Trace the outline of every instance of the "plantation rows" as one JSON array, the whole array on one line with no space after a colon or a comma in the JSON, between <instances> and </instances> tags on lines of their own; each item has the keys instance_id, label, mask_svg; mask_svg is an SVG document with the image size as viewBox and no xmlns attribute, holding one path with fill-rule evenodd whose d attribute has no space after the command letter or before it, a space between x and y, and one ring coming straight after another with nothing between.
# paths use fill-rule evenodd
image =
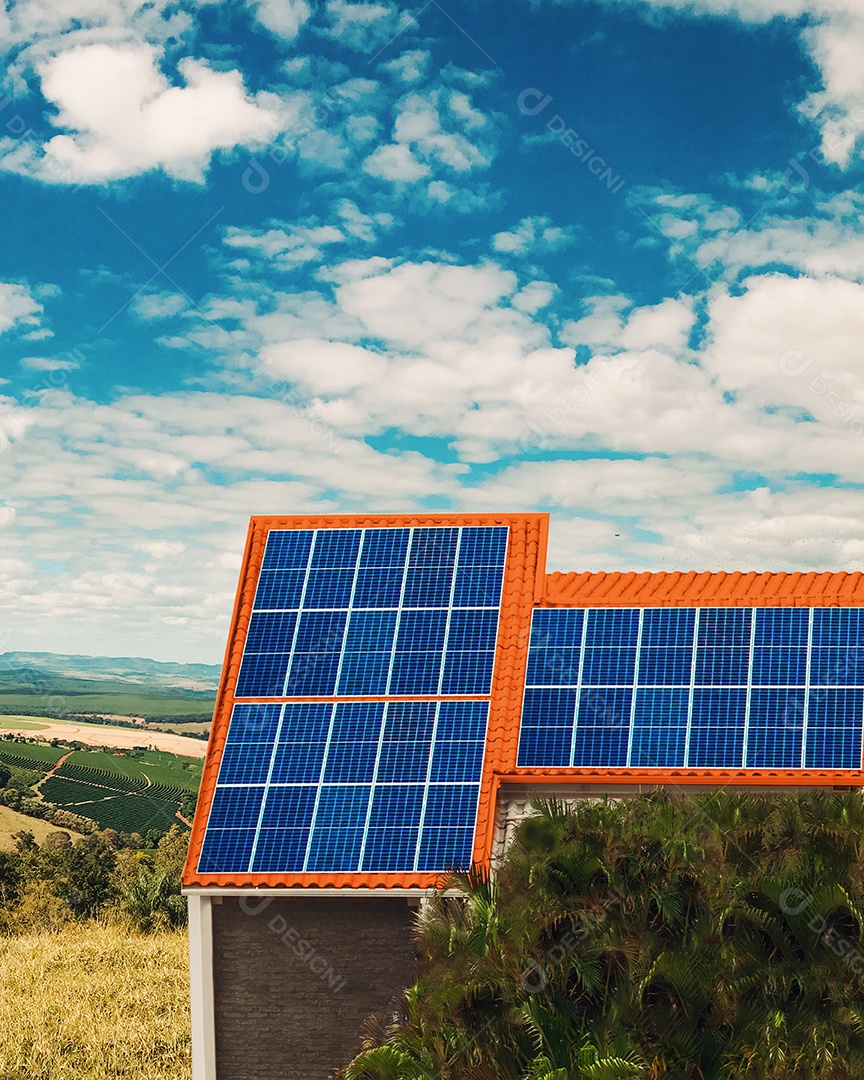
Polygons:
<instances>
[{"instance_id":1,"label":"plantation rows","mask_svg":"<svg viewBox=\"0 0 864 1080\"><path fill-rule=\"evenodd\" d=\"M92 819L102 828L113 828L121 831L142 833L155 828L164 830L179 822L176 816L180 798L172 800L150 796L151 788L140 792L131 792L101 787L56 775L45 781L41 789L46 800L61 808Z\"/></svg>"},{"instance_id":2,"label":"plantation rows","mask_svg":"<svg viewBox=\"0 0 864 1080\"><path fill-rule=\"evenodd\" d=\"M129 792L145 791L147 787L145 780L100 768L93 768L88 766L76 764L71 761L66 760L55 775L69 779L92 783L101 783L113 789Z\"/></svg>"},{"instance_id":3,"label":"plantation rows","mask_svg":"<svg viewBox=\"0 0 864 1080\"><path fill-rule=\"evenodd\" d=\"M121 775L137 781L147 777L154 785L165 785L186 791L197 790L200 780L200 763L196 762L196 768L192 770L184 768L184 760L166 752L154 751L131 751L125 754L112 754L102 751L75 751L64 765L107 773L113 776Z\"/></svg>"},{"instance_id":4,"label":"plantation rows","mask_svg":"<svg viewBox=\"0 0 864 1080\"><path fill-rule=\"evenodd\" d=\"M20 746L14 744L0 745L0 761L24 768L41 772L48 772L67 751L51 747L35 746L31 744Z\"/></svg>"},{"instance_id":5,"label":"plantation rows","mask_svg":"<svg viewBox=\"0 0 864 1080\"><path fill-rule=\"evenodd\" d=\"M128 795L108 799L76 808L75 812L94 820L101 829L111 828L124 832L137 832L143 834L150 830L155 829L165 832L173 825L183 826L176 816L177 804L151 799L143 799L136 795Z\"/></svg>"},{"instance_id":6,"label":"plantation rows","mask_svg":"<svg viewBox=\"0 0 864 1080\"><path fill-rule=\"evenodd\" d=\"M19 778L35 786L41 782L39 790L47 803L94 821L99 828L112 828L120 831L144 833L153 829L164 831L180 822L176 816L179 808L193 802L200 775L200 765L191 768L189 761L164 752L137 750L122 754L103 751L76 750L70 754L66 748L30 743L17 743L10 741L0 741L0 762L17 768ZM53 775L45 779L45 774L66 758Z\"/></svg>"},{"instance_id":7,"label":"plantation rows","mask_svg":"<svg viewBox=\"0 0 864 1080\"><path fill-rule=\"evenodd\" d=\"M46 800L58 806L67 807L71 804L96 800L102 800L112 795L112 791L103 787L92 785L75 780L68 780L56 775L44 781L41 787L42 794Z\"/></svg>"}]
</instances>

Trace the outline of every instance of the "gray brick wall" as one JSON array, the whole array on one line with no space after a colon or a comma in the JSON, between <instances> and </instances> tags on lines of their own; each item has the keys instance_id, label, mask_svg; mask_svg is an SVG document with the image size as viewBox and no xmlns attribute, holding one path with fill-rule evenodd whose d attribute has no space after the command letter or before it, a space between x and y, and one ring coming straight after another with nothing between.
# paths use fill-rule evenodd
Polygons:
<instances>
[{"instance_id":1,"label":"gray brick wall","mask_svg":"<svg viewBox=\"0 0 864 1080\"><path fill-rule=\"evenodd\" d=\"M242 901L226 898L213 908L214 965L217 1080L326 1080L333 1069L349 1060L359 1047L362 1022L368 1015L385 1010L415 978L415 954L411 933L414 911L403 898L353 898L349 896L329 899L295 898L275 899L255 914L259 900Z\"/></svg>"}]
</instances>

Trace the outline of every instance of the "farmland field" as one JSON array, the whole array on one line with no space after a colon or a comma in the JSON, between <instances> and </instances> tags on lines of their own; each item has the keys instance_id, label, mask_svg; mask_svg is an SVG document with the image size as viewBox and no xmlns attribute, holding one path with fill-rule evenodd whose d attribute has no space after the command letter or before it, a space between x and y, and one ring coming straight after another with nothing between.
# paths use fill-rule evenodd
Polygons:
<instances>
[{"instance_id":1,"label":"farmland field","mask_svg":"<svg viewBox=\"0 0 864 1080\"><path fill-rule=\"evenodd\" d=\"M0 761L28 769L46 772L64 756L68 751L45 744L35 743L22 743L9 740L0 740Z\"/></svg>"},{"instance_id":2,"label":"farmland field","mask_svg":"<svg viewBox=\"0 0 864 1080\"><path fill-rule=\"evenodd\" d=\"M37 712L42 709L64 716L85 713L137 716L147 718L192 717L207 721L211 720L216 693L152 694L137 692L114 692L90 689L83 692L70 692L66 689L54 694L38 694L22 692L18 690L0 691L0 713Z\"/></svg>"},{"instance_id":3,"label":"farmland field","mask_svg":"<svg viewBox=\"0 0 864 1080\"><path fill-rule=\"evenodd\" d=\"M20 717L8 716L0 716L0 729L9 730L25 730L44 729L48 726L42 722L31 720L26 720Z\"/></svg>"},{"instance_id":4,"label":"farmland field","mask_svg":"<svg viewBox=\"0 0 864 1080\"><path fill-rule=\"evenodd\" d=\"M58 932L0 938L0 1076L5 1080L117 1080L118 1076L143 1080L189 1080L190 1054L187 943L185 930L142 935L121 926L72 923Z\"/></svg>"},{"instance_id":5,"label":"farmland field","mask_svg":"<svg viewBox=\"0 0 864 1080\"><path fill-rule=\"evenodd\" d=\"M132 750L113 753L105 751L76 751L34 743L15 742L0 739L0 762L28 771L28 780L45 801L59 808L95 821L99 827L143 834L152 829L163 831L180 822L177 815L182 806L192 804L200 782L202 763L198 759L178 757L170 753L152 750ZM53 775L45 776L53 768Z\"/></svg>"},{"instance_id":6,"label":"farmland field","mask_svg":"<svg viewBox=\"0 0 864 1080\"><path fill-rule=\"evenodd\" d=\"M121 727L45 717L13 716L5 719L40 723L39 737L46 739L72 740L99 746L108 746L120 748L129 748L149 746L177 755L204 758L207 744L202 740L190 738L168 732L135 727Z\"/></svg>"}]
</instances>

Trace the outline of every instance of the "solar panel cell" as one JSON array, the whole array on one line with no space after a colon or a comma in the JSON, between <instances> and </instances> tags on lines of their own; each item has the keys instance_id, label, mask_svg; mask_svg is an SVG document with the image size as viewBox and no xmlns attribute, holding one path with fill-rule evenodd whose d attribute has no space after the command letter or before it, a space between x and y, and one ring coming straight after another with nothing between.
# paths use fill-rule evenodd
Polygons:
<instances>
[{"instance_id":1,"label":"solar panel cell","mask_svg":"<svg viewBox=\"0 0 864 1080\"><path fill-rule=\"evenodd\" d=\"M310 564L310 568L353 568L356 564L361 542L363 531L356 529L326 529L316 531L313 544Z\"/></svg>"},{"instance_id":2,"label":"solar panel cell","mask_svg":"<svg viewBox=\"0 0 864 1080\"><path fill-rule=\"evenodd\" d=\"M626 767L633 692L632 688L585 688L580 690L573 747L573 762L581 765L595 767Z\"/></svg>"},{"instance_id":3,"label":"solar panel cell","mask_svg":"<svg viewBox=\"0 0 864 1080\"><path fill-rule=\"evenodd\" d=\"M746 715L747 697L746 687L736 688L708 688L696 687L693 691L688 758L685 763L690 767L705 768L740 768L743 764L744 731Z\"/></svg>"},{"instance_id":4,"label":"solar panel cell","mask_svg":"<svg viewBox=\"0 0 864 1080\"><path fill-rule=\"evenodd\" d=\"M393 567L401 569L404 565L409 545L411 530L397 527L396 529L371 529L366 531L363 548L359 561L360 567L381 568Z\"/></svg>"},{"instance_id":5,"label":"solar panel cell","mask_svg":"<svg viewBox=\"0 0 864 1080\"><path fill-rule=\"evenodd\" d=\"M660 687L638 688L636 693L633 720L633 729L628 764L632 767L682 767L685 762L689 701L689 689Z\"/></svg>"},{"instance_id":6,"label":"solar panel cell","mask_svg":"<svg viewBox=\"0 0 864 1080\"><path fill-rule=\"evenodd\" d=\"M494 567L503 565L506 554L507 536L507 529L502 527L483 528L479 527L468 527L461 530L461 540L459 552L459 563L468 566Z\"/></svg>"},{"instance_id":7,"label":"solar panel cell","mask_svg":"<svg viewBox=\"0 0 864 1080\"><path fill-rule=\"evenodd\" d=\"M667 648L651 647L642 649L639 654L639 668L638 681L640 685L650 686L667 685L690 685L693 659L692 647Z\"/></svg>"},{"instance_id":8,"label":"solar panel cell","mask_svg":"<svg viewBox=\"0 0 864 1080\"><path fill-rule=\"evenodd\" d=\"M225 828L240 829L245 828L254 829L257 825L266 789L263 784L256 786L221 786L217 787L211 807L208 822L209 827L216 830Z\"/></svg>"},{"instance_id":9,"label":"solar panel cell","mask_svg":"<svg viewBox=\"0 0 864 1080\"><path fill-rule=\"evenodd\" d=\"M434 828L424 829L420 840L417 867L418 871L466 870L470 868L474 832L473 828Z\"/></svg>"},{"instance_id":10,"label":"solar panel cell","mask_svg":"<svg viewBox=\"0 0 864 1080\"><path fill-rule=\"evenodd\" d=\"M354 585L355 571L351 569L313 569L309 571L307 584L303 602L306 609L343 609L349 606Z\"/></svg>"},{"instance_id":11,"label":"solar panel cell","mask_svg":"<svg viewBox=\"0 0 864 1080\"><path fill-rule=\"evenodd\" d=\"M802 756L802 744L805 708L805 694L803 690L783 688L754 688L751 693L745 766L753 768L801 768Z\"/></svg>"},{"instance_id":12,"label":"solar panel cell","mask_svg":"<svg viewBox=\"0 0 864 1080\"><path fill-rule=\"evenodd\" d=\"M530 687L549 686L576 686L579 680L580 650L569 648L534 648L529 653L526 675L526 685Z\"/></svg>"},{"instance_id":13,"label":"solar panel cell","mask_svg":"<svg viewBox=\"0 0 864 1080\"><path fill-rule=\"evenodd\" d=\"M303 870L308 842L308 834L306 830L281 827L277 829L261 829L254 858L251 867L252 871L262 873L299 872Z\"/></svg>"},{"instance_id":14,"label":"solar panel cell","mask_svg":"<svg viewBox=\"0 0 864 1080\"><path fill-rule=\"evenodd\" d=\"M433 753L429 778L432 783L463 783L475 781L480 775L485 747L481 741L461 742L437 741L435 749Z\"/></svg>"},{"instance_id":15,"label":"solar panel cell","mask_svg":"<svg viewBox=\"0 0 864 1080\"><path fill-rule=\"evenodd\" d=\"M597 686L631 685L635 674L636 652L635 647L622 648L585 648L581 681L586 685Z\"/></svg>"},{"instance_id":16,"label":"solar panel cell","mask_svg":"<svg viewBox=\"0 0 864 1080\"><path fill-rule=\"evenodd\" d=\"M455 572L453 591L453 608L493 606L499 603L503 578L503 569L499 567L464 567L460 565Z\"/></svg>"},{"instance_id":17,"label":"solar panel cell","mask_svg":"<svg viewBox=\"0 0 864 1080\"><path fill-rule=\"evenodd\" d=\"M308 530L272 530L268 535L265 551L262 562L262 570L306 568L312 545L313 533Z\"/></svg>"},{"instance_id":18,"label":"solar panel cell","mask_svg":"<svg viewBox=\"0 0 864 1080\"><path fill-rule=\"evenodd\" d=\"M247 872L253 844L255 839L255 831L250 829L223 829L214 827L209 822L197 868L202 873L233 874Z\"/></svg>"},{"instance_id":19,"label":"solar panel cell","mask_svg":"<svg viewBox=\"0 0 864 1080\"><path fill-rule=\"evenodd\" d=\"M300 606L307 571L261 571L254 603L255 610L281 610L290 609L297 610Z\"/></svg>"},{"instance_id":20,"label":"solar panel cell","mask_svg":"<svg viewBox=\"0 0 864 1080\"><path fill-rule=\"evenodd\" d=\"M235 692L237 698L268 697L277 697L282 695L290 654L252 654L244 654Z\"/></svg>"},{"instance_id":21,"label":"solar panel cell","mask_svg":"<svg viewBox=\"0 0 864 1080\"><path fill-rule=\"evenodd\" d=\"M419 829L387 828L378 829L370 828L367 834L366 846L363 855L361 870L368 871L398 871L413 863L418 843Z\"/></svg>"},{"instance_id":22,"label":"solar panel cell","mask_svg":"<svg viewBox=\"0 0 864 1080\"><path fill-rule=\"evenodd\" d=\"M493 648L482 652L447 651L439 692L443 694L486 694L490 692L495 655Z\"/></svg>"}]
</instances>

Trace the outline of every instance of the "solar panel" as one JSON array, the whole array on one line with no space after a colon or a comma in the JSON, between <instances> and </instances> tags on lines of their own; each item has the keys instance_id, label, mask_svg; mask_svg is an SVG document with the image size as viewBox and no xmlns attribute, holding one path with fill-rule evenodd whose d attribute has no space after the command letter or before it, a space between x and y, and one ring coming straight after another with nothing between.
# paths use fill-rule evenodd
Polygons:
<instances>
[{"instance_id":1,"label":"solar panel","mask_svg":"<svg viewBox=\"0 0 864 1080\"><path fill-rule=\"evenodd\" d=\"M433 694L487 695L490 691L508 532L506 527L276 530L269 532L235 693L240 698L346 697Z\"/></svg>"},{"instance_id":2,"label":"solar panel","mask_svg":"<svg viewBox=\"0 0 864 1080\"><path fill-rule=\"evenodd\" d=\"M488 717L487 701L388 702L309 702L274 705L235 704L199 863L201 872L240 873L399 871L438 871L470 864Z\"/></svg>"},{"instance_id":3,"label":"solar panel","mask_svg":"<svg viewBox=\"0 0 864 1080\"><path fill-rule=\"evenodd\" d=\"M471 864L508 537L507 527L367 528L269 531L237 680L233 709L198 867L200 873L349 873L373 871L439 871ZM437 700L388 700L421 695Z\"/></svg>"},{"instance_id":4,"label":"solar panel","mask_svg":"<svg viewBox=\"0 0 864 1080\"><path fill-rule=\"evenodd\" d=\"M864 614L860 609L751 608L535 610L530 640L518 759L522 767L857 769L861 767L861 734L864 711Z\"/></svg>"}]
</instances>

